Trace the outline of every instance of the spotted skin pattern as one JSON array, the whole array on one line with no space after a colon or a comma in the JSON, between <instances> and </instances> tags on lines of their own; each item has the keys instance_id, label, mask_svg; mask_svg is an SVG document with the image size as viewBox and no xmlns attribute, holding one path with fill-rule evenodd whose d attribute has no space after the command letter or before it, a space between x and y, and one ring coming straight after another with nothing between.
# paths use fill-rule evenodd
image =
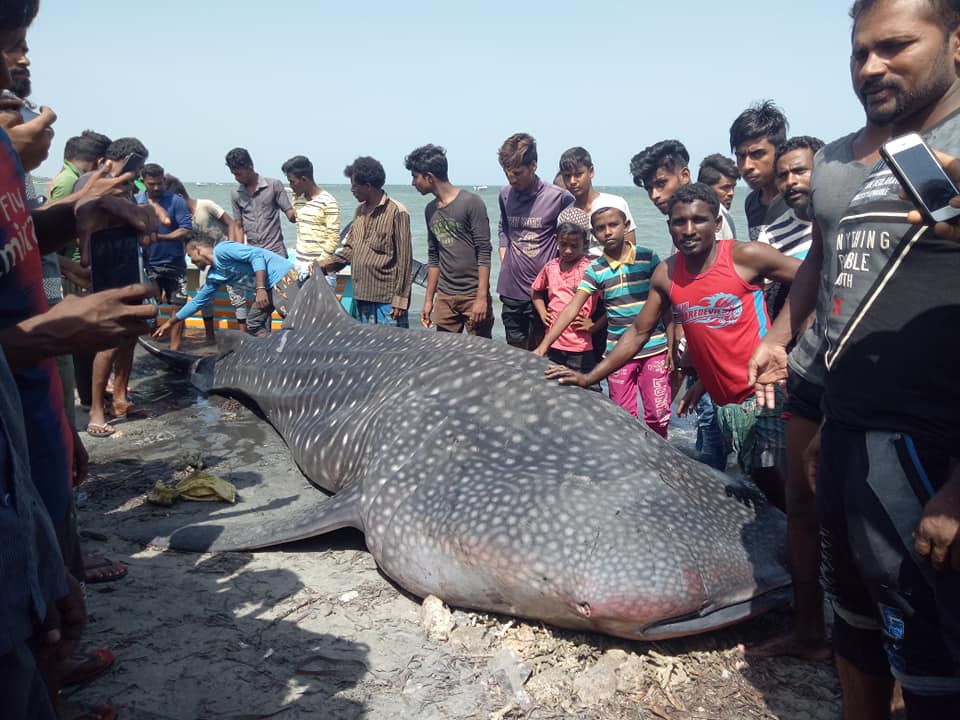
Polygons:
<instances>
[{"instance_id":1,"label":"spotted skin pattern","mask_svg":"<svg viewBox=\"0 0 960 720\"><path fill-rule=\"evenodd\" d=\"M789 575L784 564L785 518L753 489L686 457L601 395L545 380L545 360L484 338L358 324L343 313L327 283L309 281L282 330L260 340L239 335L213 366L212 391L243 398L257 407L281 435L307 479L336 495L328 500L318 493L316 508L279 526L256 520L223 529L217 548L250 549L313 536L345 526L360 528L379 567L402 587L417 596L436 595L451 605L531 618L560 626L647 640L692 634L727 625L782 604L788 596Z\"/></svg>"}]
</instances>

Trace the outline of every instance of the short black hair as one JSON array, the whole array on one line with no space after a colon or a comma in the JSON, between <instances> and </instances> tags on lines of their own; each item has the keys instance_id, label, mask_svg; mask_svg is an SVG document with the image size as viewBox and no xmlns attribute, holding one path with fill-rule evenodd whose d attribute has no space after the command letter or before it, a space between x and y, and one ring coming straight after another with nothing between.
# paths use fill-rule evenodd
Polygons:
<instances>
[{"instance_id":1,"label":"short black hair","mask_svg":"<svg viewBox=\"0 0 960 720\"><path fill-rule=\"evenodd\" d=\"M39 0L0 0L0 31L7 32L17 30L28 27L34 19L39 9Z\"/></svg>"},{"instance_id":2,"label":"short black hair","mask_svg":"<svg viewBox=\"0 0 960 720\"><path fill-rule=\"evenodd\" d=\"M943 27L945 35L949 34L960 25L960 0L925 0L934 21ZM855 23L863 13L873 8L880 0L856 0L849 11L850 17Z\"/></svg>"},{"instance_id":3,"label":"short black hair","mask_svg":"<svg viewBox=\"0 0 960 720\"><path fill-rule=\"evenodd\" d=\"M595 217L603 213L610 211L614 211L618 213L625 222L626 220L626 215L622 209L614 207L607 206L596 209L592 212L590 216L591 227L593 226Z\"/></svg>"},{"instance_id":4,"label":"short black hair","mask_svg":"<svg viewBox=\"0 0 960 720\"><path fill-rule=\"evenodd\" d=\"M89 129L83 131L80 136L88 143L92 152L95 152L95 159L105 157L106 150L112 142L110 138L98 132Z\"/></svg>"},{"instance_id":5,"label":"short black hair","mask_svg":"<svg viewBox=\"0 0 960 720\"><path fill-rule=\"evenodd\" d=\"M697 182L705 183L709 185L715 185L721 182L725 178L729 178L735 181L740 179L740 173L734 161L721 154L717 153L708 156L703 159L700 165L697 178Z\"/></svg>"},{"instance_id":6,"label":"short black hair","mask_svg":"<svg viewBox=\"0 0 960 720\"><path fill-rule=\"evenodd\" d=\"M576 171L578 167L583 166L589 169L593 169L592 157L588 151L582 147L576 146L567 150L561 155L559 163L559 169L560 173L571 173Z\"/></svg>"},{"instance_id":7,"label":"short black hair","mask_svg":"<svg viewBox=\"0 0 960 720\"><path fill-rule=\"evenodd\" d=\"M786 141L786 135L788 128L788 123L782 110L770 99L756 104L745 110L738 116L730 127L729 136L731 151L736 152L737 147L746 142L766 138L774 148L778 147Z\"/></svg>"},{"instance_id":8,"label":"short black hair","mask_svg":"<svg viewBox=\"0 0 960 720\"><path fill-rule=\"evenodd\" d=\"M190 245L196 245L213 248L217 242L216 238L206 231L198 228L193 228L189 233L188 237L184 244L184 250L187 250Z\"/></svg>"},{"instance_id":9,"label":"short black hair","mask_svg":"<svg viewBox=\"0 0 960 720\"><path fill-rule=\"evenodd\" d=\"M164 178L164 188L168 191L176 195L179 195L185 199L189 199L189 195L184 185L180 179L172 175L166 175Z\"/></svg>"},{"instance_id":10,"label":"short black hair","mask_svg":"<svg viewBox=\"0 0 960 720\"><path fill-rule=\"evenodd\" d=\"M667 214L668 218L672 215L672 211L675 205L679 203L689 204L698 200L706 202L709 206L713 217L719 216L720 212L720 202L716 193L712 187L704 183L697 182L688 184L680 187L675 191L668 202L668 210Z\"/></svg>"},{"instance_id":11,"label":"short black hair","mask_svg":"<svg viewBox=\"0 0 960 720\"><path fill-rule=\"evenodd\" d=\"M784 154L791 152L795 150L806 149L810 150L814 155L824 146L824 142L818 138L810 136L793 136L777 148L774 163L775 165Z\"/></svg>"},{"instance_id":12,"label":"short black hair","mask_svg":"<svg viewBox=\"0 0 960 720\"><path fill-rule=\"evenodd\" d=\"M683 144L677 140L664 140L650 146L633 156L630 162L630 170L634 184L640 187L644 187L651 182L658 169L662 168L671 173L676 173L689 166L689 153Z\"/></svg>"},{"instance_id":13,"label":"short black hair","mask_svg":"<svg viewBox=\"0 0 960 720\"><path fill-rule=\"evenodd\" d=\"M102 157L106 147L102 146L94 140L84 135L70 137L65 144L64 153L64 161L70 161L93 162Z\"/></svg>"},{"instance_id":14,"label":"short black hair","mask_svg":"<svg viewBox=\"0 0 960 720\"><path fill-rule=\"evenodd\" d=\"M253 169L254 165L251 156L245 148L237 147L232 149L226 154L225 161L228 168L232 171L243 169Z\"/></svg>"},{"instance_id":15,"label":"short black hair","mask_svg":"<svg viewBox=\"0 0 960 720\"><path fill-rule=\"evenodd\" d=\"M308 179L314 183L313 166L307 157L299 155L291 158L282 165L281 170L285 175L292 175L296 177L303 177Z\"/></svg>"},{"instance_id":16,"label":"short black hair","mask_svg":"<svg viewBox=\"0 0 960 720\"><path fill-rule=\"evenodd\" d=\"M422 175L430 174L442 181L448 181L448 163L445 148L431 144L427 144L413 150L404 160L405 167L408 171Z\"/></svg>"},{"instance_id":17,"label":"short black hair","mask_svg":"<svg viewBox=\"0 0 960 720\"><path fill-rule=\"evenodd\" d=\"M165 171L163 167L155 163L149 163L144 165L141 171L141 178L149 177L154 178L158 177L163 178L165 175Z\"/></svg>"},{"instance_id":18,"label":"short black hair","mask_svg":"<svg viewBox=\"0 0 960 720\"><path fill-rule=\"evenodd\" d=\"M587 238L587 230L581 225L571 222L564 222L557 225L556 236L559 239L561 235L574 234L580 237L582 242L586 242Z\"/></svg>"},{"instance_id":19,"label":"short black hair","mask_svg":"<svg viewBox=\"0 0 960 720\"><path fill-rule=\"evenodd\" d=\"M537 148L535 139L529 133L515 133L506 139L498 151L498 161L502 168L509 169L520 167L529 167L538 160Z\"/></svg>"},{"instance_id":20,"label":"short black hair","mask_svg":"<svg viewBox=\"0 0 960 720\"><path fill-rule=\"evenodd\" d=\"M149 155L147 148L138 139L130 137L116 139L105 149L104 156L106 159L115 161L124 159L134 153L141 155L145 160Z\"/></svg>"},{"instance_id":21,"label":"short black hair","mask_svg":"<svg viewBox=\"0 0 960 720\"><path fill-rule=\"evenodd\" d=\"M378 189L382 190L386 178L384 169L381 163L372 157L366 156L362 156L357 158L349 165L344 170L344 176L361 185L369 185Z\"/></svg>"}]
</instances>

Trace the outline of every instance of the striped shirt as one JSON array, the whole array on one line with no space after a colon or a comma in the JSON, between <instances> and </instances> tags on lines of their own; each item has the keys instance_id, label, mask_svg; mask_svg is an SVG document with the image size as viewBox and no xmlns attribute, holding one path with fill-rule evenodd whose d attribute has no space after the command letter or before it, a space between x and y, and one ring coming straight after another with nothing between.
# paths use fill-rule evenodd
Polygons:
<instances>
[{"instance_id":1,"label":"striped shirt","mask_svg":"<svg viewBox=\"0 0 960 720\"><path fill-rule=\"evenodd\" d=\"M640 313L646 302L650 288L650 279L660 260L656 253L650 249L639 246L631 249L630 256L625 263L612 259L605 255L590 264L578 289L591 295L596 292L602 292L608 320L607 354L611 353L619 339ZM635 359L647 358L664 352L667 347L667 339L663 323L659 321L657 327L645 345L635 354Z\"/></svg>"},{"instance_id":2,"label":"striped shirt","mask_svg":"<svg viewBox=\"0 0 960 720\"><path fill-rule=\"evenodd\" d=\"M317 196L304 202L294 204L297 214L297 234L296 259L302 263L311 263L315 261L325 261L335 252L339 244L339 207L334 197L327 191L321 190Z\"/></svg>"},{"instance_id":3,"label":"striped shirt","mask_svg":"<svg viewBox=\"0 0 960 720\"><path fill-rule=\"evenodd\" d=\"M341 248L333 254L331 264L338 269L351 264L354 299L390 305L406 310L409 306L412 277L412 246L409 214L405 207L384 193L380 201L369 215L365 215L366 203L361 203L356 210L348 233Z\"/></svg>"},{"instance_id":4,"label":"striped shirt","mask_svg":"<svg viewBox=\"0 0 960 720\"><path fill-rule=\"evenodd\" d=\"M787 256L801 260L805 258L810 248L812 236L812 223L798 219L792 209L788 209L787 211L763 227L756 241L768 244L777 249Z\"/></svg>"}]
</instances>

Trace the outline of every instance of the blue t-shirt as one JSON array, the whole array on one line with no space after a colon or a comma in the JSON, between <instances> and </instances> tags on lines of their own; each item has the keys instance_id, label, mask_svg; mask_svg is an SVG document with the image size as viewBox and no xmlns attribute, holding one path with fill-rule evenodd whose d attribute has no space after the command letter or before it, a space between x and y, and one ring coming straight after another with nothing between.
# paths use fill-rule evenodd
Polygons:
<instances>
[{"instance_id":1,"label":"blue t-shirt","mask_svg":"<svg viewBox=\"0 0 960 720\"><path fill-rule=\"evenodd\" d=\"M192 315L212 300L218 288L227 283L236 283L242 279L253 275L260 270L265 270L267 277L267 288L272 288L295 267L290 260L266 249L247 244L225 241L214 246L214 261L208 272L206 282L193 299L176 314L178 319L183 320Z\"/></svg>"},{"instance_id":2,"label":"blue t-shirt","mask_svg":"<svg viewBox=\"0 0 960 720\"><path fill-rule=\"evenodd\" d=\"M192 230L192 222L188 206L183 198L168 191L163 191L161 197L156 201L167 213L172 223L168 226L158 224L158 240L148 250L144 263L149 266L161 266L181 268L185 269L184 240L164 241L162 237L179 229L184 228L188 230ZM136 203L143 205L148 203L146 192L141 192L136 197Z\"/></svg>"}]
</instances>

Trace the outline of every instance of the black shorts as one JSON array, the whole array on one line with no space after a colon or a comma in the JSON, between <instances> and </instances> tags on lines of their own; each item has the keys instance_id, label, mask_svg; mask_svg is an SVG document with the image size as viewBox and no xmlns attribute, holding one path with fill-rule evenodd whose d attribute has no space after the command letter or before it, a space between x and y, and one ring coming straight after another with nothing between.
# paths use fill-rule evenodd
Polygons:
<instances>
[{"instance_id":1,"label":"black shorts","mask_svg":"<svg viewBox=\"0 0 960 720\"><path fill-rule=\"evenodd\" d=\"M186 272L185 268L181 268L165 266L151 266L146 269L146 273L149 279L157 285L161 293L161 301L174 306L183 306L188 302L185 276Z\"/></svg>"},{"instance_id":2,"label":"black shorts","mask_svg":"<svg viewBox=\"0 0 960 720\"><path fill-rule=\"evenodd\" d=\"M502 310L501 315L507 342L511 345L533 349L535 340L538 344L545 334L545 328L535 308L531 299L521 300L512 299L501 296Z\"/></svg>"},{"instance_id":3,"label":"black shorts","mask_svg":"<svg viewBox=\"0 0 960 720\"><path fill-rule=\"evenodd\" d=\"M839 622L855 631L834 633L835 653L874 675L885 660L893 674L911 694L960 699L960 574L937 571L914 555L912 534L918 523L925 503L947 480L949 458L946 453L919 445L901 434L850 429L829 420L823 426L817 487L817 502L822 544L821 575L825 592L833 605ZM883 642L864 642L863 637L871 633ZM878 648L872 657L865 656L864 647Z\"/></svg>"},{"instance_id":4,"label":"black shorts","mask_svg":"<svg viewBox=\"0 0 960 720\"><path fill-rule=\"evenodd\" d=\"M783 410L784 414L794 415L819 424L822 420L821 400L823 395L823 386L812 383L806 380L798 374L790 371L787 382L787 397Z\"/></svg>"}]
</instances>

